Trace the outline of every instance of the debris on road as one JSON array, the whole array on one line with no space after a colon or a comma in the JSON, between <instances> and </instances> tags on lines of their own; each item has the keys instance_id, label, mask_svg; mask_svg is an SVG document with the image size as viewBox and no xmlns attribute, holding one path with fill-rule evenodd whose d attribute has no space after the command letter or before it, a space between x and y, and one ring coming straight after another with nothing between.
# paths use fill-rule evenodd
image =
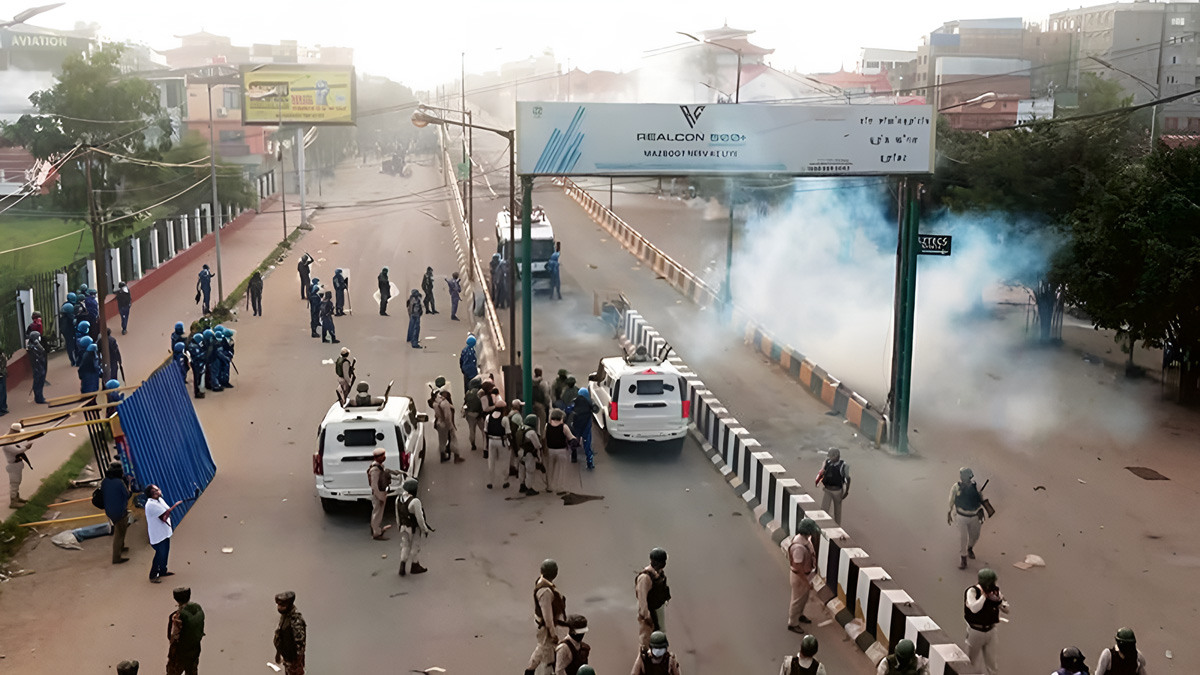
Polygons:
<instances>
[{"instance_id":1,"label":"debris on road","mask_svg":"<svg viewBox=\"0 0 1200 675\"><path fill-rule=\"evenodd\" d=\"M1077 479L1078 483L1086 485L1088 483L1082 479Z\"/></svg>"},{"instance_id":2,"label":"debris on road","mask_svg":"<svg viewBox=\"0 0 1200 675\"><path fill-rule=\"evenodd\" d=\"M51 540L53 544L61 548L71 550L82 550L82 547L71 531L66 531L53 536Z\"/></svg>"},{"instance_id":3,"label":"debris on road","mask_svg":"<svg viewBox=\"0 0 1200 675\"><path fill-rule=\"evenodd\" d=\"M1046 487L1042 485L1038 485L1033 488L1034 491L1042 490L1046 490Z\"/></svg>"},{"instance_id":4,"label":"debris on road","mask_svg":"<svg viewBox=\"0 0 1200 675\"><path fill-rule=\"evenodd\" d=\"M273 670L275 672L280 672L281 668L277 665L271 662L267 662L267 666Z\"/></svg>"},{"instance_id":5,"label":"debris on road","mask_svg":"<svg viewBox=\"0 0 1200 675\"><path fill-rule=\"evenodd\" d=\"M234 550L233 547L223 547L220 551L224 554L232 554Z\"/></svg>"}]
</instances>

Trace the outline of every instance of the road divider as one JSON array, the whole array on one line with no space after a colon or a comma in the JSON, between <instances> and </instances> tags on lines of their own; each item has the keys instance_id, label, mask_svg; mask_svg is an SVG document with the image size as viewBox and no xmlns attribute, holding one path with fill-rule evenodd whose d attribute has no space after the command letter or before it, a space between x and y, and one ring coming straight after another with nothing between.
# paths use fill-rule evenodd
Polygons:
<instances>
[{"instance_id":1,"label":"road divider","mask_svg":"<svg viewBox=\"0 0 1200 675\"><path fill-rule=\"evenodd\" d=\"M979 675L979 671L971 666L966 654L881 565L864 550L819 506L813 496L736 420L699 378L673 351L667 358L685 378L691 407L690 430L715 467L750 508L775 542L783 545L797 532L801 518L813 518L822 532L816 542L819 572L813 585L816 595L873 665L892 652L902 638L915 642L919 654L929 657L931 675ZM628 351L642 345L653 355L669 343L632 307L621 314L621 342ZM806 377L812 392L833 405L840 400L836 381L810 363ZM861 406L861 402L847 396L845 406ZM802 360L797 372L807 370Z\"/></svg>"},{"instance_id":2,"label":"road divider","mask_svg":"<svg viewBox=\"0 0 1200 675\"><path fill-rule=\"evenodd\" d=\"M776 364L810 393L861 431L863 436L878 445L886 436L886 416L878 411L871 403L825 371L794 348L778 341L750 314L735 304L732 313L734 324L742 329L746 343ZM696 275L676 261L578 185L566 178L555 178L554 183L563 188L567 195L577 202L592 219L612 236L636 258L692 302L701 306L717 306L720 302L720 294Z\"/></svg>"}]
</instances>

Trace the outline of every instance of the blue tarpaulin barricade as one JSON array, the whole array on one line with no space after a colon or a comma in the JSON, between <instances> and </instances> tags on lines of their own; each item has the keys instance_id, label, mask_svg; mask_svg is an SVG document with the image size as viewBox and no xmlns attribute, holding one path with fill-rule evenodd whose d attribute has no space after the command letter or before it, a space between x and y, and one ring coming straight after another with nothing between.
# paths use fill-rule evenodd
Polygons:
<instances>
[{"instance_id":1,"label":"blue tarpaulin barricade","mask_svg":"<svg viewBox=\"0 0 1200 675\"><path fill-rule=\"evenodd\" d=\"M124 443L120 444L123 462L131 474L138 490L154 483L162 490L164 500L170 505L179 499L185 502L171 514L173 522L177 528L195 502L194 497L205 490L214 477L216 469L206 438L179 368L173 362L166 362L119 405L120 426L125 436Z\"/></svg>"}]
</instances>

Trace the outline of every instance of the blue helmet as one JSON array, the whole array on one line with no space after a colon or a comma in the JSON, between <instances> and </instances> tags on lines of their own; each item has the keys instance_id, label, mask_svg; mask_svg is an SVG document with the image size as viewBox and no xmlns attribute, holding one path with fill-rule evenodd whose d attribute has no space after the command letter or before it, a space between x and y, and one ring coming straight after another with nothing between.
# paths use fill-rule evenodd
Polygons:
<instances>
[{"instance_id":1,"label":"blue helmet","mask_svg":"<svg viewBox=\"0 0 1200 675\"><path fill-rule=\"evenodd\" d=\"M205 270L209 270L209 265L207 264L203 264L202 269Z\"/></svg>"},{"instance_id":2,"label":"blue helmet","mask_svg":"<svg viewBox=\"0 0 1200 675\"><path fill-rule=\"evenodd\" d=\"M173 346L173 352L182 352L185 348L185 344L182 342L176 342Z\"/></svg>"},{"instance_id":3,"label":"blue helmet","mask_svg":"<svg viewBox=\"0 0 1200 675\"><path fill-rule=\"evenodd\" d=\"M197 333L192 336L192 341L198 344L203 342L204 337L202 333Z\"/></svg>"},{"instance_id":4,"label":"blue helmet","mask_svg":"<svg viewBox=\"0 0 1200 675\"><path fill-rule=\"evenodd\" d=\"M91 323L85 320L84 320L77 323L77 332L82 333L86 333L90 331Z\"/></svg>"},{"instance_id":5,"label":"blue helmet","mask_svg":"<svg viewBox=\"0 0 1200 675\"><path fill-rule=\"evenodd\" d=\"M87 284L81 284L81 285L77 291L77 294L80 295L86 294L86 292L88 288Z\"/></svg>"},{"instance_id":6,"label":"blue helmet","mask_svg":"<svg viewBox=\"0 0 1200 675\"><path fill-rule=\"evenodd\" d=\"M466 340L466 346L474 347L477 343L477 338L473 335L469 335Z\"/></svg>"},{"instance_id":7,"label":"blue helmet","mask_svg":"<svg viewBox=\"0 0 1200 675\"><path fill-rule=\"evenodd\" d=\"M310 284L313 285L318 285L319 281L320 281L318 277L313 276L310 280Z\"/></svg>"},{"instance_id":8,"label":"blue helmet","mask_svg":"<svg viewBox=\"0 0 1200 675\"><path fill-rule=\"evenodd\" d=\"M206 329L203 333L203 334L206 339L210 339L214 338L215 334L213 330L211 329Z\"/></svg>"},{"instance_id":9,"label":"blue helmet","mask_svg":"<svg viewBox=\"0 0 1200 675\"><path fill-rule=\"evenodd\" d=\"M586 388L580 388L578 391L578 396L586 399L590 400L590 391Z\"/></svg>"},{"instance_id":10,"label":"blue helmet","mask_svg":"<svg viewBox=\"0 0 1200 675\"><path fill-rule=\"evenodd\" d=\"M93 296L97 295L97 290L95 289L90 289L90 288L86 291L87 296Z\"/></svg>"},{"instance_id":11,"label":"blue helmet","mask_svg":"<svg viewBox=\"0 0 1200 675\"><path fill-rule=\"evenodd\" d=\"M184 324L181 322L176 322L175 327L175 332L183 334L184 330Z\"/></svg>"},{"instance_id":12,"label":"blue helmet","mask_svg":"<svg viewBox=\"0 0 1200 675\"><path fill-rule=\"evenodd\" d=\"M115 389L120 387L121 383L116 379L109 379L105 384L105 389Z\"/></svg>"},{"instance_id":13,"label":"blue helmet","mask_svg":"<svg viewBox=\"0 0 1200 675\"><path fill-rule=\"evenodd\" d=\"M69 292L67 295L67 302L73 303L77 302L78 296L73 292Z\"/></svg>"},{"instance_id":14,"label":"blue helmet","mask_svg":"<svg viewBox=\"0 0 1200 675\"><path fill-rule=\"evenodd\" d=\"M212 329L213 333L217 336L220 336L224 334L224 329L222 326L218 325Z\"/></svg>"},{"instance_id":15,"label":"blue helmet","mask_svg":"<svg viewBox=\"0 0 1200 675\"><path fill-rule=\"evenodd\" d=\"M65 304L62 310L64 313L73 315L76 312L74 304Z\"/></svg>"},{"instance_id":16,"label":"blue helmet","mask_svg":"<svg viewBox=\"0 0 1200 675\"><path fill-rule=\"evenodd\" d=\"M90 346L94 346L94 340L89 336L85 335L79 339L78 343L85 348Z\"/></svg>"},{"instance_id":17,"label":"blue helmet","mask_svg":"<svg viewBox=\"0 0 1200 675\"><path fill-rule=\"evenodd\" d=\"M93 353L97 351L97 345L93 344L88 344L86 348L87 353L88 352L92 352Z\"/></svg>"},{"instance_id":18,"label":"blue helmet","mask_svg":"<svg viewBox=\"0 0 1200 675\"><path fill-rule=\"evenodd\" d=\"M343 271L341 268L337 268L334 273L339 275L343 273Z\"/></svg>"}]
</instances>

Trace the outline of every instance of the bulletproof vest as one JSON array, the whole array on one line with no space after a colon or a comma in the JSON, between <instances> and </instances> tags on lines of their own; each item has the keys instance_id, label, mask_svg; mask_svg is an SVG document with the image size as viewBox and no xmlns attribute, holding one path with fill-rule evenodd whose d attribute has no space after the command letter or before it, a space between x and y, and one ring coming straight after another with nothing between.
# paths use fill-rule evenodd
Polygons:
<instances>
[{"instance_id":1,"label":"bulletproof vest","mask_svg":"<svg viewBox=\"0 0 1200 675\"><path fill-rule=\"evenodd\" d=\"M567 646L571 659L564 671L569 675L576 675L581 666L588 663L588 659L590 651L590 646L580 640L577 647L572 639L568 638L561 642Z\"/></svg>"},{"instance_id":2,"label":"bulletproof vest","mask_svg":"<svg viewBox=\"0 0 1200 675\"><path fill-rule=\"evenodd\" d=\"M792 675L816 675L820 664L817 660L813 659L808 667L802 667L799 663L799 657L797 656L792 658L789 674ZM914 675L916 671L913 671Z\"/></svg>"},{"instance_id":3,"label":"bulletproof vest","mask_svg":"<svg viewBox=\"0 0 1200 675\"><path fill-rule=\"evenodd\" d=\"M464 402L467 412L478 414L482 413L482 404L480 400L478 389L472 389L467 391L464 397Z\"/></svg>"},{"instance_id":4,"label":"bulletproof vest","mask_svg":"<svg viewBox=\"0 0 1200 675\"><path fill-rule=\"evenodd\" d=\"M373 462L367 469L368 483L372 488L386 491L391 482L391 476L388 472L384 470L382 464L377 464Z\"/></svg>"},{"instance_id":5,"label":"bulletproof vest","mask_svg":"<svg viewBox=\"0 0 1200 675\"><path fill-rule=\"evenodd\" d=\"M179 641L179 646L184 649L189 650L199 649L204 634L204 614L201 606L196 603L188 602L179 611L181 622L181 629Z\"/></svg>"},{"instance_id":6,"label":"bulletproof vest","mask_svg":"<svg viewBox=\"0 0 1200 675\"><path fill-rule=\"evenodd\" d=\"M567 447L567 439L564 425L547 425L546 432L546 444L548 448L563 448Z\"/></svg>"},{"instance_id":7,"label":"bulletproof vest","mask_svg":"<svg viewBox=\"0 0 1200 675\"><path fill-rule=\"evenodd\" d=\"M348 376L346 369L346 365L348 361L347 357L341 356L335 361L335 372L338 377L344 377Z\"/></svg>"},{"instance_id":8,"label":"bulletproof vest","mask_svg":"<svg viewBox=\"0 0 1200 675\"><path fill-rule=\"evenodd\" d=\"M648 648L644 648L641 653L642 671L643 675L669 675L671 671L670 667L673 656L668 652L659 663L654 662L651 654ZM793 674L797 672L804 672L808 675L815 675L815 670L808 674L807 671L793 671Z\"/></svg>"},{"instance_id":9,"label":"bulletproof vest","mask_svg":"<svg viewBox=\"0 0 1200 675\"><path fill-rule=\"evenodd\" d=\"M982 499L978 489L974 481L965 485L960 482L958 491L955 498L955 505L957 509L969 513L978 511L982 505Z\"/></svg>"},{"instance_id":10,"label":"bulletproof vest","mask_svg":"<svg viewBox=\"0 0 1200 675\"><path fill-rule=\"evenodd\" d=\"M1001 602L990 599L985 599L984 604L978 612L972 612L966 607L965 602L971 588L979 589L982 594L983 592L981 585L976 585L967 589L964 593L964 616L967 623L974 626L993 626L1000 622L1000 614ZM994 587L998 591L999 587Z\"/></svg>"},{"instance_id":11,"label":"bulletproof vest","mask_svg":"<svg viewBox=\"0 0 1200 675\"><path fill-rule=\"evenodd\" d=\"M401 508L398 509L400 523L400 527L405 527L412 528L415 532L419 526L416 516L411 509L414 496L407 494L401 498Z\"/></svg>"},{"instance_id":12,"label":"bulletproof vest","mask_svg":"<svg viewBox=\"0 0 1200 675\"><path fill-rule=\"evenodd\" d=\"M542 577L539 577L534 589L534 613L537 624L540 626L547 624L544 616L543 618L541 607L538 601L538 594L542 589L549 588L552 592L552 611L555 616L550 618L552 622L558 619L565 619L565 596L558 592L553 582Z\"/></svg>"},{"instance_id":13,"label":"bulletproof vest","mask_svg":"<svg viewBox=\"0 0 1200 675\"><path fill-rule=\"evenodd\" d=\"M824 464L822 485L825 487L834 490L839 490L843 488L844 484L844 473L843 471L844 463L841 459L835 460L827 459Z\"/></svg>"},{"instance_id":14,"label":"bulletproof vest","mask_svg":"<svg viewBox=\"0 0 1200 675\"><path fill-rule=\"evenodd\" d=\"M504 415L493 413L488 415L486 427L487 436L503 437L505 434L503 423Z\"/></svg>"},{"instance_id":15,"label":"bulletproof vest","mask_svg":"<svg viewBox=\"0 0 1200 675\"><path fill-rule=\"evenodd\" d=\"M1108 650L1110 653L1110 666L1108 672L1109 675L1137 675L1138 669L1138 659L1136 654L1132 657L1125 657L1117 648L1113 647Z\"/></svg>"},{"instance_id":16,"label":"bulletproof vest","mask_svg":"<svg viewBox=\"0 0 1200 675\"><path fill-rule=\"evenodd\" d=\"M652 611L656 610L664 605L670 598L670 591L664 571L658 570L649 567L639 572L635 579L635 587L636 589L637 578L644 574L650 575L652 584L647 594L647 606Z\"/></svg>"},{"instance_id":17,"label":"bulletproof vest","mask_svg":"<svg viewBox=\"0 0 1200 675\"><path fill-rule=\"evenodd\" d=\"M530 427L522 426L520 435L521 441L520 447L524 454L531 455L537 455L537 447L530 438L529 434L533 432L536 436L536 430Z\"/></svg>"},{"instance_id":18,"label":"bulletproof vest","mask_svg":"<svg viewBox=\"0 0 1200 675\"><path fill-rule=\"evenodd\" d=\"M919 659L914 658L905 666L900 666L897 656L893 654L888 656L885 660L887 664L887 675L918 675L920 668Z\"/></svg>"},{"instance_id":19,"label":"bulletproof vest","mask_svg":"<svg viewBox=\"0 0 1200 675\"><path fill-rule=\"evenodd\" d=\"M532 401L535 403L539 403L545 405L549 403L546 399L546 394L540 379L538 379L533 381Z\"/></svg>"}]
</instances>

